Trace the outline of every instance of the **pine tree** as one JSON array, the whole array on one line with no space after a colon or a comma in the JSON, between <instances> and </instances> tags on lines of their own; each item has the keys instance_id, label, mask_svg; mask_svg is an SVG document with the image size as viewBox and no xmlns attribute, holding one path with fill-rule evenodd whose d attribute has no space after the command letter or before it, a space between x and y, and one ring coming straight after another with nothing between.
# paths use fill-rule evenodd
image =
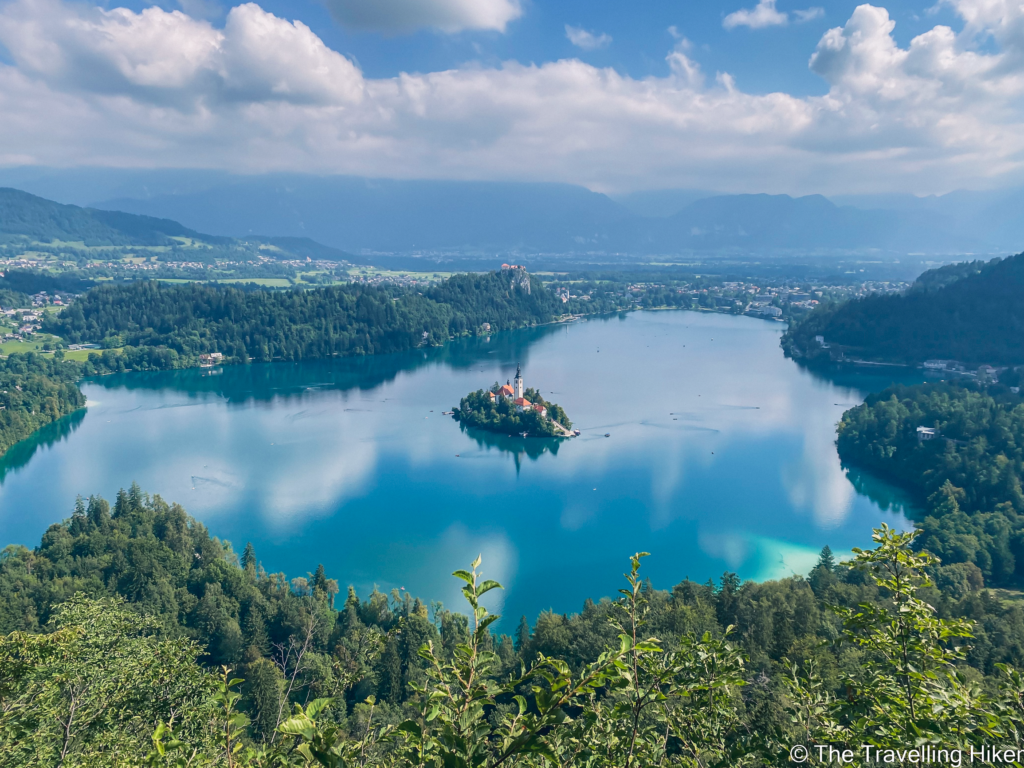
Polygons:
<instances>
[{"instance_id":1,"label":"pine tree","mask_svg":"<svg viewBox=\"0 0 1024 768\"><path fill-rule=\"evenodd\" d=\"M252 658L266 656L270 650L270 642L262 612L257 605L252 604L247 613L243 626L243 632L245 639L248 657Z\"/></svg>"},{"instance_id":2,"label":"pine tree","mask_svg":"<svg viewBox=\"0 0 1024 768\"><path fill-rule=\"evenodd\" d=\"M343 611L343 619L344 633L349 636L356 631L362 624L359 615L359 599L353 586L349 585L348 591Z\"/></svg>"},{"instance_id":3,"label":"pine tree","mask_svg":"<svg viewBox=\"0 0 1024 768\"><path fill-rule=\"evenodd\" d=\"M123 488L118 491L116 496L114 508L113 517L118 518L124 516L129 510L129 500L127 492Z\"/></svg>"},{"instance_id":4,"label":"pine tree","mask_svg":"<svg viewBox=\"0 0 1024 768\"><path fill-rule=\"evenodd\" d=\"M108 502L103 498L96 496L90 496L87 511L87 516L89 520L94 526L101 527L105 527L110 520L110 511Z\"/></svg>"},{"instance_id":5,"label":"pine tree","mask_svg":"<svg viewBox=\"0 0 1024 768\"><path fill-rule=\"evenodd\" d=\"M311 580L311 585L314 592L318 589L326 596L327 592L327 580L324 567L322 564L318 564L316 571Z\"/></svg>"},{"instance_id":6,"label":"pine tree","mask_svg":"<svg viewBox=\"0 0 1024 768\"><path fill-rule=\"evenodd\" d=\"M254 731L265 740L269 740L276 730L281 709L281 678L279 670L273 663L261 658L248 665L246 672L246 685L250 706L251 721Z\"/></svg>"},{"instance_id":7,"label":"pine tree","mask_svg":"<svg viewBox=\"0 0 1024 768\"><path fill-rule=\"evenodd\" d=\"M531 636L529 624L525 615L523 615L516 631L515 640L514 644L516 652L520 653L524 653L524 649L528 647Z\"/></svg>"},{"instance_id":8,"label":"pine tree","mask_svg":"<svg viewBox=\"0 0 1024 768\"><path fill-rule=\"evenodd\" d=\"M820 567L823 568L829 572L834 572L836 565L835 559L829 546L825 545L821 551L818 562L816 567Z\"/></svg>"},{"instance_id":9,"label":"pine tree","mask_svg":"<svg viewBox=\"0 0 1024 768\"><path fill-rule=\"evenodd\" d=\"M394 704L401 704L403 689L401 659L398 652L396 639L392 638L387 644L385 650L380 659L378 671L378 697L382 700Z\"/></svg>"},{"instance_id":10,"label":"pine tree","mask_svg":"<svg viewBox=\"0 0 1024 768\"><path fill-rule=\"evenodd\" d=\"M247 542L241 560L242 567L247 571L255 571L256 563L256 558L254 548L251 542Z\"/></svg>"},{"instance_id":11,"label":"pine tree","mask_svg":"<svg viewBox=\"0 0 1024 768\"><path fill-rule=\"evenodd\" d=\"M138 511L142 508L145 501L145 495L141 489L137 482L133 482L128 493L128 498L132 511Z\"/></svg>"}]
</instances>

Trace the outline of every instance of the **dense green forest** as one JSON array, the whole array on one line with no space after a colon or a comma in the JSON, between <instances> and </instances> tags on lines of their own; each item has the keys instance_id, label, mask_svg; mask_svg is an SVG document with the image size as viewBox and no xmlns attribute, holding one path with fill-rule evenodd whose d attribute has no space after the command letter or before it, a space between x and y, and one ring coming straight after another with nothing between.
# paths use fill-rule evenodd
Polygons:
<instances>
[{"instance_id":1,"label":"dense green forest","mask_svg":"<svg viewBox=\"0 0 1024 768\"><path fill-rule=\"evenodd\" d=\"M31 354L14 354L0 360L0 456L15 443L47 424L85 405L85 398L75 383L80 375L80 366L66 363L51 356Z\"/></svg>"},{"instance_id":2,"label":"dense green forest","mask_svg":"<svg viewBox=\"0 0 1024 768\"><path fill-rule=\"evenodd\" d=\"M952 359L968 363L1024 364L1024 253L1010 258L945 267L924 273L907 293L902 295L873 295L846 302L821 305L788 330L782 341L786 353L796 357L828 359L841 353L846 356L909 363L933 359ZM821 335L831 348L825 350L814 340Z\"/></svg>"},{"instance_id":3,"label":"dense green forest","mask_svg":"<svg viewBox=\"0 0 1024 768\"><path fill-rule=\"evenodd\" d=\"M922 545L941 556L945 563L971 563L979 567L987 584L1019 588L1024 587L1024 495L1020 486L1024 471L1024 399L1001 386L988 390L942 383L894 388L869 396L864 404L845 412L838 431L838 447L842 461L865 467L915 492L924 508ZM935 428L940 436L929 440L918 440L917 427Z\"/></svg>"},{"instance_id":4,"label":"dense green forest","mask_svg":"<svg viewBox=\"0 0 1024 768\"><path fill-rule=\"evenodd\" d=\"M69 275L50 275L36 270L10 269L0 274L0 309L26 308L31 306L31 295L41 292L45 292L55 295L62 293L78 294L95 285L93 281Z\"/></svg>"},{"instance_id":5,"label":"dense green forest","mask_svg":"<svg viewBox=\"0 0 1024 768\"><path fill-rule=\"evenodd\" d=\"M565 412L559 405L547 402L537 390L530 388L524 390L524 398L532 404L540 405L547 409L545 417L533 410L518 412L511 399L499 396L492 399L489 393L498 393L501 387L496 382L489 391L477 390L462 398L459 406L453 409L453 417L463 425L502 434L511 435L526 433L529 437L551 437L564 435L563 431L558 429L553 422L559 424L567 430L573 426Z\"/></svg>"},{"instance_id":6,"label":"dense green forest","mask_svg":"<svg viewBox=\"0 0 1024 768\"><path fill-rule=\"evenodd\" d=\"M33 294L44 291L53 294L65 292L81 293L96 284L93 281L72 275L52 275L38 270L18 269L8 269L0 277L0 291L10 291L22 294Z\"/></svg>"},{"instance_id":7,"label":"dense green forest","mask_svg":"<svg viewBox=\"0 0 1024 768\"><path fill-rule=\"evenodd\" d=\"M419 346L443 343L453 336L478 333L487 322L492 332L553 321L561 303L539 284L519 287L507 271L480 275L459 275L423 293L396 287L377 287L354 284L288 291L247 290L240 288L199 284L170 285L151 281L97 287L89 291L44 328L70 342L97 342L109 347L164 348L188 363L202 353L219 352L236 361L293 360L402 351Z\"/></svg>"},{"instance_id":8,"label":"dense green forest","mask_svg":"<svg viewBox=\"0 0 1024 768\"><path fill-rule=\"evenodd\" d=\"M791 744L911 748L924 743L953 748L1001 740L1020 744L1024 679L1000 666L1024 662L1024 614L1019 603L1002 603L985 590L975 565L938 563L910 547L915 534L876 531L876 547L843 566L825 549L809 577L745 584L727 572L718 583L683 582L665 592L642 578L642 553L633 558L619 600L586 601L578 615L543 613L530 624L524 617L498 634L479 598L499 585L481 578L479 562L457 574L468 602L457 612L398 593L338 596L340 587L319 567L293 580L264 570L250 545L239 556L181 509L132 486L111 505L99 498L79 499L70 520L51 526L36 549L10 546L0 558L0 763L23 766L282 766L467 766L786 765Z\"/></svg>"}]
</instances>

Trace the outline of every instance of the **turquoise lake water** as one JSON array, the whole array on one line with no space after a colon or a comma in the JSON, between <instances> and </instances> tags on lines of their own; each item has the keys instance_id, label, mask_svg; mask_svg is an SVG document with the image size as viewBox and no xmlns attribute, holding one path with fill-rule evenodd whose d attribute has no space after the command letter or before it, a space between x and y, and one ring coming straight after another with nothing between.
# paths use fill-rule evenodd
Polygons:
<instances>
[{"instance_id":1,"label":"turquoise lake water","mask_svg":"<svg viewBox=\"0 0 1024 768\"><path fill-rule=\"evenodd\" d=\"M511 616L579 611L585 598L614 595L632 552L650 551L643 568L658 587L667 588L686 577L702 581L728 570L756 580L807 572L825 543L838 552L869 544L873 525L905 525L905 498L879 481L843 470L835 450L835 425L845 410L908 372L847 372L831 381L784 358L778 343L782 324L728 315L669 311L630 313L452 343L445 348L358 359L110 376L83 383L90 407L17 446L0 463L0 542L35 546L48 525L70 515L76 494L112 496L132 482L181 505L239 552L250 540L266 569L301 576L323 562L329 575L365 594L376 584L462 608L452 571L482 553L484 573L507 586L491 607ZM512 378L520 362L526 384L563 406L583 436L567 441L513 438L465 431L444 415L466 392Z\"/></svg>"}]
</instances>

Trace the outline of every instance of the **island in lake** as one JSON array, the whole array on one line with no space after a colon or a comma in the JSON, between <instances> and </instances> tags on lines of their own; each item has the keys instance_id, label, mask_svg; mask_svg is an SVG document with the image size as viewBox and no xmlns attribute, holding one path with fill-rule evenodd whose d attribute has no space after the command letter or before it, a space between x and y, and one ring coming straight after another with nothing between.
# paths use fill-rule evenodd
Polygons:
<instances>
[{"instance_id":1,"label":"island in lake","mask_svg":"<svg viewBox=\"0 0 1024 768\"><path fill-rule=\"evenodd\" d=\"M521 369L517 367L516 378L505 385L494 384L490 390L478 390L467 395L452 412L453 418L466 426L509 435L519 434L525 437L572 437L580 432L572 430L572 424L565 412L559 405L545 401L537 390L524 387Z\"/></svg>"}]
</instances>

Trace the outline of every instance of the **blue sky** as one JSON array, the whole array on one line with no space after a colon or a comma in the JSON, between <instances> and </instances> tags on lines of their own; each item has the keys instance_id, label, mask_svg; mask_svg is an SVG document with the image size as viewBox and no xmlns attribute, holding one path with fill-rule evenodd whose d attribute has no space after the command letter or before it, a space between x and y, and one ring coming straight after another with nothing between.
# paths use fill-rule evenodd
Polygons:
<instances>
[{"instance_id":1,"label":"blue sky","mask_svg":"<svg viewBox=\"0 0 1024 768\"><path fill-rule=\"evenodd\" d=\"M1015 4L980 0L943 0L933 5L896 0L874 6L845 2L646 0L267 0L236 6L214 0L109 1L102 5L64 0L0 0L0 108L15 118L0 125L0 165L89 165L218 168L248 173L282 170L392 177L503 179L570 182L605 191L670 188L708 188L726 191L940 193L958 188L999 187L1024 182L1024 9Z\"/></svg>"}]
</instances>

